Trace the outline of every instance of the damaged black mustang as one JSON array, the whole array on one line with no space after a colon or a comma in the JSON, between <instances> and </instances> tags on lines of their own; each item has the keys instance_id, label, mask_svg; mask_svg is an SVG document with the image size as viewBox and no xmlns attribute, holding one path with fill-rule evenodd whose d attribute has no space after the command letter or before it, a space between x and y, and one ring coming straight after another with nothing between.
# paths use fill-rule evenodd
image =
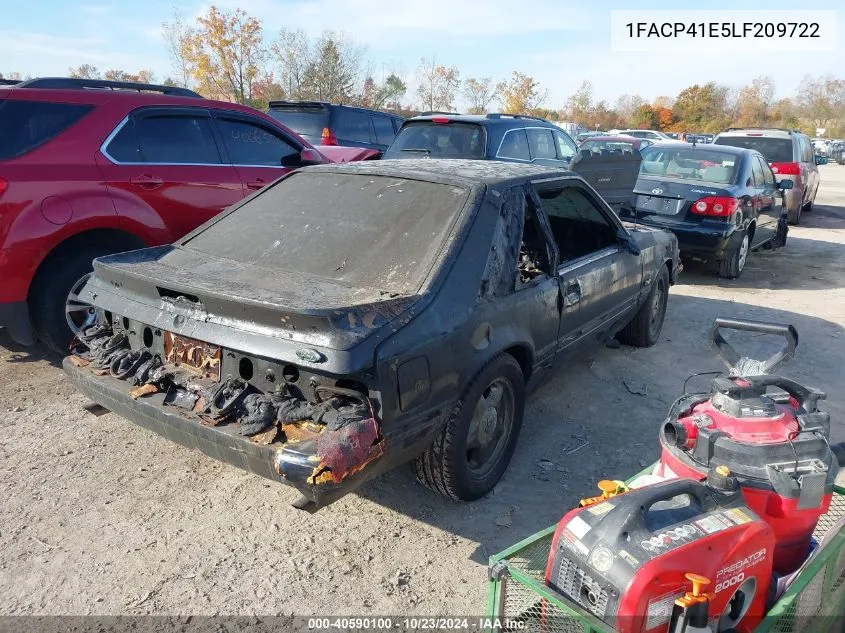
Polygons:
<instances>
[{"instance_id":1,"label":"damaged black mustang","mask_svg":"<svg viewBox=\"0 0 845 633\"><path fill-rule=\"evenodd\" d=\"M669 232L623 225L603 200L577 174L556 168L498 162L422 159L308 167L292 173L211 220L175 244L99 258L81 297L95 306L100 319L82 333L63 364L73 383L92 400L152 431L257 474L293 485L303 494L293 505L313 512L388 469L412 459L420 481L455 499L471 500L486 494L501 477L513 453L522 421L526 388L585 348L614 336L624 343L646 347L655 343L663 325L669 288L679 269L677 239Z\"/></svg>"}]
</instances>

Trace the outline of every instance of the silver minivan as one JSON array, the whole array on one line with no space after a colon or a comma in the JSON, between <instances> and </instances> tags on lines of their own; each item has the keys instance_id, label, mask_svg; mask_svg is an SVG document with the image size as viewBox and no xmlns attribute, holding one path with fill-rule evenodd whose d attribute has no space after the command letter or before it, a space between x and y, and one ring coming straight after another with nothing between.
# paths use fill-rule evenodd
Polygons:
<instances>
[{"instance_id":1,"label":"silver minivan","mask_svg":"<svg viewBox=\"0 0 845 633\"><path fill-rule=\"evenodd\" d=\"M716 136L714 143L752 149L761 153L769 163L779 182L785 178L793 181L794 187L784 192L789 224L799 224L801 212L811 210L818 190L820 179L817 163L809 137L796 130L773 128L730 128Z\"/></svg>"}]
</instances>

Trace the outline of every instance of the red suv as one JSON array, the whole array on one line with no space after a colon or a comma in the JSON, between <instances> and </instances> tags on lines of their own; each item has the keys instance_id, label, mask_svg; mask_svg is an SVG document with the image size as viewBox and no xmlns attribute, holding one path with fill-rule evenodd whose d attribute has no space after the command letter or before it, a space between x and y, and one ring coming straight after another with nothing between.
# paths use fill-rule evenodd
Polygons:
<instances>
[{"instance_id":1,"label":"red suv","mask_svg":"<svg viewBox=\"0 0 845 633\"><path fill-rule=\"evenodd\" d=\"M307 164L367 158L367 150L337 147L319 151L273 118L254 109L232 103L212 101L183 88L110 81L42 78L0 87L0 323L19 344L30 345L36 336L56 351L65 352L75 332L93 320L93 309L77 297L91 271L91 260L102 255L172 242L239 200L295 168Z\"/></svg>"}]
</instances>

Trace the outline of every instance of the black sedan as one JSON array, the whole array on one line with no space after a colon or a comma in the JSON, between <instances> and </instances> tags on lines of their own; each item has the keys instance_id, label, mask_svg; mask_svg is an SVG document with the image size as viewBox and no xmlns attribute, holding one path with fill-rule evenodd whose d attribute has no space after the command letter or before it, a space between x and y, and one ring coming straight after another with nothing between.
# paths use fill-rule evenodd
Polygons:
<instances>
[{"instance_id":1,"label":"black sedan","mask_svg":"<svg viewBox=\"0 0 845 633\"><path fill-rule=\"evenodd\" d=\"M671 234L638 226L629 231L585 181L567 170L498 161L432 159L364 162L297 170L225 212L173 245L99 258L82 295L100 310L98 323L81 334L81 343L63 363L73 382L92 399L154 432L261 475L293 485L304 494L296 507L312 510L327 504L386 470L411 459L422 483L455 499L471 500L486 494L501 477L515 449L527 390L554 366L573 361L582 351L612 336L632 345L653 346L662 330L669 288L678 271L677 241Z\"/></svg>"},{"instance_id":2,"label":"black sedan","mask_svg":"<svg viewBox=\"0 0 845 633\"><path fill-rule=\"evenodd\" d=\"M642 161L631 205L619 211L622 218L646 225L671 231L677 236L682 256L714 264L722 277L735 278L742 273L749 252L762 246L779 247L785 244L787 231L786 212L781 191L793 188L792 180L777 181L765 158L757 151L733 147L670 142L660 142L642 150Z\"/></svg>"}]
</instances>

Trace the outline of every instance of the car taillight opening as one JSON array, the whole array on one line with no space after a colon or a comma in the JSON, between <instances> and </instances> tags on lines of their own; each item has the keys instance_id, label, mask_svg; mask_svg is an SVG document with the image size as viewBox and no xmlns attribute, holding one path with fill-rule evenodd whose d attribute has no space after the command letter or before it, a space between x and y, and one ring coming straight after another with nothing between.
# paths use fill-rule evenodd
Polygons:
<instances>
[{"instance_id":1,"label":"car taillight opening","mask_svg":"<svg viewBox=\"0 0 845 633\"><path fill-rule=\"evenodd\" d=\"M335 146L339 144L336 137L329 127L324 127L322 131L321 138L321 143L324 145L328 145Z\"/></svg>"},{"instance_id":2,"label":"car taillight opening","mask_svg":"<svg viewBox=\"0 0 845 633\"><path fill-rule=\"evenodd\" d=\"M786 175L795 176L800 175L800 167L799 163L791 162L787 163L779 162L775 162L771 164L772 171L777 175Z\"/></svg>"},{"instance_id":3,"label":"car taillight opening","mask_svg":"<svg viewBox=\"0 0 845 633\"><path fill-rule=\"evenodd\" d=\"M708 197L702 198L693 203L690 210L695 214L716 217L730 217L740 204L739 200L734 198L717 196L718 197Z\"/></svg>"}]
</instances>

